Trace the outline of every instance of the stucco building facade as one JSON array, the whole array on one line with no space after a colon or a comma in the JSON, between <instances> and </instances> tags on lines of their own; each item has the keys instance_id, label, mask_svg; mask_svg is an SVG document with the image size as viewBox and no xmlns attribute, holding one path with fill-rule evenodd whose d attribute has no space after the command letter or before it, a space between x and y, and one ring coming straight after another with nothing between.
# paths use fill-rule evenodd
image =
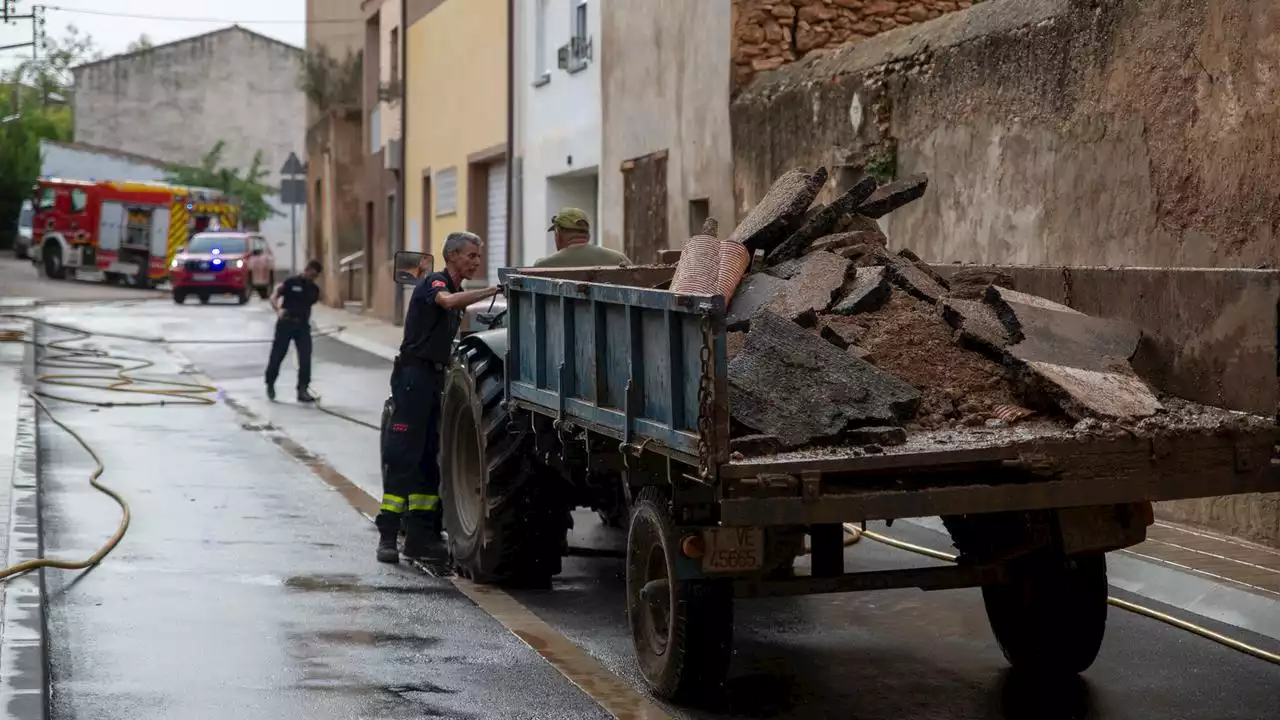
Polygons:
<instances>
[{"instance_id":1,"label":"stucco building facade","mask_svg":"<svg viewBox=\"0 0 1280 720\"><path fill-rule=\"evenodd\" d=\"M379 318L399 323L403 320L403 299L393 280L392 264L395 251L401 248L402 205L400 191L400 176L403 154L400 119L402 96L402 17L400 0L366 0L360 5L365 19L364 29L362 115L364 151L360 184L361 189L364 264L363 291L365 311Z\"/></svg>"},{"instance_id":2,"label":"stucco building facade","mask_svg":"<svg viewBox=\"0 0 1280 720\"><path fill-rule=\"evenodd\" d=\"M513 262L526 265L555 251L552 235L546 231L551 216L562 207L571 206L584 210L593 224L593 240L599 243L599 190L602 137L601 77L600 73L601 3L584 0L541 0L535 3L519 3L515 34L517 65L514 87L516 107L518 169L513 178L518 192L519 242Z\"/></svg>"},{"instance_id":3,"label":"stucco building facade","mask_svg":"<svg viewBox=\"0 0 1280 720\"><path fill-rule=\"evenodd\" d=\"M262 151L267 185L279 187L280 170L291 151L303 156L306 130L306 99L297 82L303 50L236 25L220 30L131 53L125 53L73 68L76 91L73 100L75 141L156 158L172 163L195 164L220 141L225 141L224 165L246 171L257 151ZM292 254L289 209L275 196L268 200L280 214L261 223L281 269L288 268ZM306 247L305 211L298 214L297 233L300 263Z\"/></svg>"},{"instance_id":4,"label":"stucco building facade","mask_svg":"<svg viewBox=\"0 0 1280 720\"><path fill-rule=\"evenodd\" d=\"M508 264L507 180L508 132L508 87L507 0L444 0L440 2L410 3L407 57L411 72L407 80L408 121L410 129L405 148L405 220L407 248L432 253L437 267L443 267L442 246L449 232L461 230L477 232L486 242L485 262L475 283L496 283L498 268Z\"/></svg>"}]
</instances>

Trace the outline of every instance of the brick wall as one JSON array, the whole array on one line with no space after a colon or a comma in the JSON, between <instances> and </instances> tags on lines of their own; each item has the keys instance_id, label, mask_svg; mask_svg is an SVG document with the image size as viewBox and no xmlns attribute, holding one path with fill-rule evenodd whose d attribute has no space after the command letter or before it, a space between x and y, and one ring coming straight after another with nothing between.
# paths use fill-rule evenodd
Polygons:
<instances>
[{"instance_id":1,"label":"brick wall","mask_svg":"<svg viewBox=\"0 0 1280 720\"><path fill-rule=\"evenodd\" d=\"M773 69L802 57L814 50L834 47L896 28L932 19L949 12L969 7L979 0L735 0L734 35L734 85L741 88L755 73Z\"/></svg>"}]
</instances>

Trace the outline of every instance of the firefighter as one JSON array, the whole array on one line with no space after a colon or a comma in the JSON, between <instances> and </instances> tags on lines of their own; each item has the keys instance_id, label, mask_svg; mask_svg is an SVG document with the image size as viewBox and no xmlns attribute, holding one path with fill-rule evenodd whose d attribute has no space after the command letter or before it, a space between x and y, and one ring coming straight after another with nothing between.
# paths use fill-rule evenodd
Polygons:
<instances>
[{"instance_id":1,"label":"firefighter","mask_svg":"<svg viewBox=\"0 0 1280 720\"><path fill-rule=\"evenodd\" d=\"M301 403L315 402L315 398L309 391L312 343L310 320L311 308L319 300L320 292L314 280L322 271L322 264L316 260L311 260L302 273L286 279L271 296L270 302L278 317L265 378L267 395L273 402L276 396L274 386L290 342L294 343L298 356L297 401Z\"/></svg>"},{"instance_id":2,"label":"firefighter","mask_svg":"<svg viewBox=\"0 0 1280 720\"><path fill-rule=\"evenodd\" d=\"M399 561L396 539L402 524L405 530L404 554L409 557L424 557L440 542L441 520L438 451L440 433L439 422L444 373L452 355L452 342L460 324L462 311L469 305L498 295L499 287L462 291L461 284L476 273L481 263L483 242L475 233L455 232L447 237L443 249L445 270L427 275L414 288L405 320L403 341L391 372L392 411L383 435L382 452L384 468L382 501L376 523L380 534L376 555L379 562L394 563Z\"/></svg>"}]
</instances>

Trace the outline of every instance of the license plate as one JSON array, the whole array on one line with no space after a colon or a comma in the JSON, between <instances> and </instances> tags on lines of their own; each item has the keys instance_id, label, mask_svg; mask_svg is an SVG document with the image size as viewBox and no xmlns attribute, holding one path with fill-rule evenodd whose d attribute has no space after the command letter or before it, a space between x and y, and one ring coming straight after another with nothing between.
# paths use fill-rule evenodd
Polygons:
<instances>
[{"instance_id":1,"label":"license plate","mask_svg":"<svg viewBox=\"0 0 1280 720\"><path fill-rule=\"evenodd\" d=\"M193 281L198 282L209 282L214 280L215 275L211 273L202 273L198 274L193 274Z\"/></svg>"},{"instance_id":2,"label":"license plate","mask_svg":"<svg viewBox=\"0 0 1280 720\"><path fill-rule=\"evenodd\" d=\"M703 560L703 572L739 572L757 570L762 567L764 541L762 528L735 528L708 528L703 531L706 550Z\"/></svg>"}]
</instances>

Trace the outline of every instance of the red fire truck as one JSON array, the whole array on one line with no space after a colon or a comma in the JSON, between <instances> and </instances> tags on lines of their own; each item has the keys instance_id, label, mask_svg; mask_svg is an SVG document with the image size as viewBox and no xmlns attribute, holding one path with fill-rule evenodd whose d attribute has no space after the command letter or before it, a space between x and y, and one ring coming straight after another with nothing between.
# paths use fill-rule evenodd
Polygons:
<instances>
[{"instance_id":1,"label":"red fire truck","mask_svg":"<svg viewBox=\"0 0 1280 720\"><path fill-rule=\"evenodd\" d=\"M102 271L107 282L123 282L148 288L165 279L175 253L194 233L209 229L232 229L237 227L238 205L215 191L151 182L121 181L94 182L44 177L37 182L30 257L51 278L65 278L68 269L94 269Z\"/></svg>"}]
</instances>

